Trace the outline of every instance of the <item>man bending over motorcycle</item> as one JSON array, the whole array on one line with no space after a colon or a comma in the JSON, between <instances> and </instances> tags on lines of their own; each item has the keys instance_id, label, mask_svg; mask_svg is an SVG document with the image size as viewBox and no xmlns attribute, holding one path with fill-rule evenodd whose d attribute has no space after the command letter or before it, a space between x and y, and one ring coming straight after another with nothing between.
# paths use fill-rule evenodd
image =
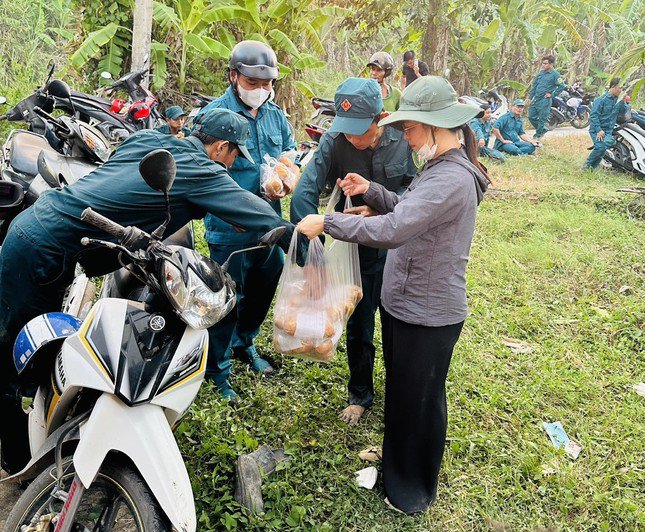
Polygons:
<instances>
[{"instance_id":1,"label":"man bending over motorcycle","mask_svg":"<svg viewBox=\"0 0 645 532\"><path fill-rule=\"evenodd\" d=\"M18 378L12 360L12 345L19 331L29 320L41 314L60 310L65 290L73 279L76 262L81 263L89 275L102 275L120 268L116 254L104 248L81 245L81 237L115 241L114 237L80 220L82 211L88 207L124 226L135 226L150 233L166 219L166 207L162 194L151 190L139 174L138 164L147 153L160 148L167 149L174 156L177 168L174 184L169 194L171 218L166 234L172 234L194 219L201 219L209 212L231 224L261 234L279 226L288 227L279 244L287 250L293 226L281 218L266 201L238 186L226 172L238 155L252 159L245 145L249 130L248 120L229 110L216 108L203 113L190 136L183 139L150 130L140 132L128 138L116 151L107 163L71 186L45 192L33 206L15 218L0 251L0 399L2 468L14 473L26 465L29 456L26 416L21 409Z\"/></svg>"}]
</instances>

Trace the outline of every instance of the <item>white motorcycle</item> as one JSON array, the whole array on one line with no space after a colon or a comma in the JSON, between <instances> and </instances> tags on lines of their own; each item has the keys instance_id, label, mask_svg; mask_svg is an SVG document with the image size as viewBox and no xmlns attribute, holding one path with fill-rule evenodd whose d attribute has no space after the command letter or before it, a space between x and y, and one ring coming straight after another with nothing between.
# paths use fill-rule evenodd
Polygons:
<instances>
[{"instance_id":1,"label":"white motorcycle","mask_svg":"<svg viewBox=\"0 0 645 532\"><path fill-rule=\"evenodd\" d=\"M615 142L612 146L608 147L603 156L602 165L607 168L612 168L633 173L637 176L642 178L645 177L645 112L640 112L629 109L624 115L618 117L617 123L613 131L613 135Z\"/></svg>"},{"instance_id":2,"label":"white motorcycle","mask_svg":"<svg viewBox=\"0 0 645 532\"><path fill-rule=\"evenodd\" d=\"M196 531L195 507L189 477L172 431L192 403L202 383L207 362L208 336L206 329L223 318L235 306L235 285L223 266L186 247L167 245L161 241L168 220L150 235L135 227L123 227L87 208L80 218L118 238L118 243L83 238L83 244L103 246L120 252L121 261L133 278L139 279L138 287L128 290L128 298L100 298L82 322L72 315L60 312L37 316L22 329L14 347L14 363L23 380L34 384L35 394L29 417L29 437L32 459L23 470L3 481L31 481L6 520L6 532L127 531L152 532L171 530ZM140 172L148 184L166 196L175 177L175 163L170 152L157 149L141 161ZM278 228L264 235L258 246L235 253L272 246L286 229Z\"/></svg>"}]
</instances>

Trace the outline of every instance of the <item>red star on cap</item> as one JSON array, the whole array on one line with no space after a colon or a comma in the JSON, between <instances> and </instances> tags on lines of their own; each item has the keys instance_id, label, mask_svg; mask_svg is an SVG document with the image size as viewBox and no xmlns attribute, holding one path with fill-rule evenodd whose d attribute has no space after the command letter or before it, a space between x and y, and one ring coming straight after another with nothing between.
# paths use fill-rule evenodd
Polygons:
<instances>
[{"instance_id":1,"label":"red star on cap","mask_svg":"<svg viewBox=\"0 0 645 532\"><path fill-rule=\"evenodd\" d=\"M345 99L341 104L341 108L346 112L352 107L351 101L350 103L348 99Z\"/></svg>"}]
</instances>

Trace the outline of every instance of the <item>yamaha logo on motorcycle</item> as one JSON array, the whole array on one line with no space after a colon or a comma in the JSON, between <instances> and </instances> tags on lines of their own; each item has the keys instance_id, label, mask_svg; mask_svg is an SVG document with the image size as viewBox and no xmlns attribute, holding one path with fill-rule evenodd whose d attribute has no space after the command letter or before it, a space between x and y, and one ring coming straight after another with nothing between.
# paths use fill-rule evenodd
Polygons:
<instances>
[{"instance_id":1,"label":"yamaha logo on motorcycle","mask_svg":"<svg viewBox=\"0 0 645 532\"><path fill-rule=\"evenodd\" d=\"M154 331L158 332L164 329L166 322L164 317L160 315L155 315L150 318L149 323L150 328Z\"/></svg>"}]
</instances>

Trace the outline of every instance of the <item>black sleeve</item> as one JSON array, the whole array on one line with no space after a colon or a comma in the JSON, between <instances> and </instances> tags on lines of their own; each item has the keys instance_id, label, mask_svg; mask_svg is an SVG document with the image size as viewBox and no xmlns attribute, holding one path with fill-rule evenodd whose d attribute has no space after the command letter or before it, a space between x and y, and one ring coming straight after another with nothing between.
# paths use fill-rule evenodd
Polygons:
<instances>
[{"instance_id":1,"label":"black sleeve","mask_svg":"<svg viewBox=\"0 0 645 532\"><path fill-rule=\"evenodd\" d=\"M421 76L425 76L429 75L429 68L426 62L420 61L419 64L419 72Z\"/></svg>"}]
</instances>

